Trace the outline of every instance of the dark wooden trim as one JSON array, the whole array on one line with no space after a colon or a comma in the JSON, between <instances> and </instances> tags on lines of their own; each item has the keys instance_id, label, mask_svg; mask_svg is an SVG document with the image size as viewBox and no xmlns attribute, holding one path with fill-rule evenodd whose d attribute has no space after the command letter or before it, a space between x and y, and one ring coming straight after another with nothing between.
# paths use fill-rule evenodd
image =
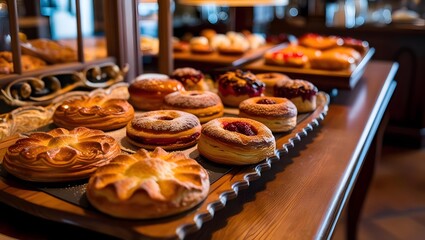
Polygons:
<instances>
[{"instance_id":1,"label":"dark wooden trim","mask_svg":"<svg viewBox=\"0 0 425 240\"><path fill-rule=\"evenodd\" d=\"M158 29L159 43L160 44L159 51L159 72L167 75L171 74L174 68L173 58L172 43L171 39L173 35L172 23L171 4L171 0L164 0L158 1L159 9Z\"/></svg>"},{"instance_id":2,"label":"dark wooden trim","mask_svg":"<svg viewBox=\"0 0 425 240\"><path fill-rule=\"evenodd\" d=\"M81 9L80 0L76 0L76 16L77 34L77 49L78 61L83 63L84 62L85 62L84 56L83 37L81 21Z\"/></svg>"},{"instance_id":3,"label":"dark wooden trim","mask_svg":"<svg viewBox=\"0 0 425 240\"><path fill-rule=\"evenodd\" d=\"M18 14L17 9L17 5L15 0L8 0L7 3L9 14L10 35L11 37L11 44L13 55L14 73L20 74L22 73L21 52L19 34Z\"/></svg>"}]
</instances>

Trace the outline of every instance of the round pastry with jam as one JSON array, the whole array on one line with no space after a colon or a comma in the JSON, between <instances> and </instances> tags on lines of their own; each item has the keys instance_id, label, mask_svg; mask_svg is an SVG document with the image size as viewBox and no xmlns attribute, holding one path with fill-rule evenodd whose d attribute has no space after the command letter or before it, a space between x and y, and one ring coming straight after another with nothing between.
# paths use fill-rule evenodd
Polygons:
<instances>
[{"instance_id":1,"label":"round pastry with jam","mask_svg":"<svg viewBox=\"0 0 425 240\"><path fill-rule=\"evenodd\" d=\"M171 78L180 81L183 85L186 91L187 90L199 90L203 91L208 90L208 87L204 79L204 74L200 71L193 68L187 67L183 67L185 68L178 68L174 70L170 77Z\"/></svg>"},{"instance_id":2,"label":"round pastry with jam","mask_svg":"<svg viewBox=\"0 0 425 240\"><path fill-rule=\"evenodd\" d=\"M203 125L201 135L197 146L199 153L211 161L222 164L237 165L255 164L275 154L276 146L275 139L270 129L262 123L248 118L226 117L214 119Z\"/></svg>"},{"instance_id":3,"label":"round pastry with jam","mask_svg":"<svg viewBox=\"0 0 425 240\"><path fill-rule=\"evenodd\" d=\"M318 91L316 86L310 82L305 80L295 79L296 80L288 79L283 79L277 83L274 87L274 97L281 97L289 99L297 108L298 113L302 113L314 111L316 108L316 100Z\"/></svg>"},{"instance_id":4,"label":"round pastry with jam","mask_svg":"<svg viewBox=\"0 0 425 240\"><path fill-rule=\"evenodd\" d=\"M230 71L220 76L217 81L218 83L218 94L224 104L233 107L238 107L241 102L246 99L253 97L262 96L265 89L265 83L259 80L254 74L249 71L243 71L239 69L235 71Z\"/></svg>"}]
</instances>

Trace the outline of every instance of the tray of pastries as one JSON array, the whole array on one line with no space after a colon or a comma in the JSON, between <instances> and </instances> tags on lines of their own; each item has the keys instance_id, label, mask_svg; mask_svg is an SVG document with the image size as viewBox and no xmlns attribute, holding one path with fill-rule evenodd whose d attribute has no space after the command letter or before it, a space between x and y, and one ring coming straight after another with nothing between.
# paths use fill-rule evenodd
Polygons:
<instances>
[{"instance_id":1,"label":"tray of pastries","mask_svg":"<svg viewBox=\"0 0 425 240\"><path fill-rule=\"evenodd\" d=\"M56 221L72 224L122 238L183 238L192 232L199 230L205 222L213 219L215 211L225 208L226 201L236 197L240 189L248 188L250 182L259 178L288 152L290 147L316 127L326 116L330 97L308 81L283 78L273 83L263 81L253 73L240 70L226 72L218 78L214 88L202 89L200 72L183 70L176 79L169 76L138 78L128 86L128 94L110 94L98 91L65 99L57 104L51 114L51 121L35 130L14 135L0 142L0 186L0 200L34 215ZM266 92L266 85L279 89L278 94L271 96Z\"/></svg>"},{"instance_id":2,"label":"tray of pastries","mask_svg":"<svg viewBox=\"0 0 425 240\"><path fill-rule=\"evenodd\" d=\"M281 48L276 50L267 51L262 58L243 67L246 69L256 73L265 72L276 72L283 73L293 78L299 78L309 80L321 89L329 90L334 88L345 89L353 89L361 77L367 64L374 54L375 49L370 47L367 41L347 37L329 36L310 33L297 38L297 40L287 44Z\"/></svg>"},{"instance_id":3,"label":"tray of pastries","mask_svg":"<svg viewBox=\"0 0 425 240\"><path fill-rule=\"evenodd\" d=\"M248 32L236 32L232 31L222 34L210 29L205 29L200 34L200 36L192 36L188 41L183 41L175 38L173 44L174 54L173 52L175 64L179 66L201 66L202 69L206 67L210 68L235 67L260 58L266 51L278 48L279 44L272 43L268 43L262 35Z\"/></svg>"}]
</instances>

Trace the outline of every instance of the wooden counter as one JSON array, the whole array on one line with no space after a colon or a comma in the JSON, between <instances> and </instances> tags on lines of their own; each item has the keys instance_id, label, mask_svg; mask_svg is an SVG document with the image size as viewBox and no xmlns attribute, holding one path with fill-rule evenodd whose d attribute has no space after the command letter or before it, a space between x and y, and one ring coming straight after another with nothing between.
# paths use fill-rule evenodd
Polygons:
<instances>
[{"instance_id":1,"label":"wooden counter","mask_svg":"<svg viewBox=\"0 0 425 240\"><path fill-rule=\"evenodd\" d=\"M274 163L271 170L263 172L261 178L251 183L250 187L240 191L236 198L225 203L225 207L216 213L211 220L203 225L201 229L188 237L196 239L283 239L301 239L326 238L331 235L341 213L351 194L356 195L358 191L353 188L365 159L370 161L374 158L365 158L374 139L381 120L395 87L393 79L399 65L389 62L373 61L368 64L364 75L353 90L340 91L331 101L327 115L320 125L307 135L283 156L283 160ZM52 228L61 233L53 237L63 236L99 238L106 236L68 225L55 223L30 216L1 204L0 234L23 239L52 237ZM77 224L67 220L66 215L57 217L62 223ZM359 201L349 206L356 206ZM13 217L17 215L21 218Z\"/></svg>"}]
</instances>

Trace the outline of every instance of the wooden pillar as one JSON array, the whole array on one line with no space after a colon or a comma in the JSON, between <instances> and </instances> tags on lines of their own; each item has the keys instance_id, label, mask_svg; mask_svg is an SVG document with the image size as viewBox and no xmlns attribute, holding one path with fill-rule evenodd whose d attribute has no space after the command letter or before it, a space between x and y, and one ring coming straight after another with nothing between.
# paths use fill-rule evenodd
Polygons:
<instances>
[{"instance_id":1,"label":"wooden pillar","mask_svg":"<svg viewBox=\"0 0 425 240\"><path fill-rule=\"evenodd\" d=\"M159 10L158 24L159 48L159 55L158 60L159 72L163 74L170 75L174 69L174 65L172 45L173 27L171 8L171 0L158 0Z\"/></svg>"},{"instance_id":2,"label":"wooden pillar","mask_svg":"<svg viewBox=\"0 0 425 240\"><path fill-rule=\"evenodd\" d=\"M17 10L17 5L15 0L8 0L7 2L9 18L9 24L11 40L11 47L13 54L12 58L13 56L14 73L18 74L22 74L21 52L21 49L19 43L19 31L18 18L19 18Z\"/></svg>"}]
</instances>

